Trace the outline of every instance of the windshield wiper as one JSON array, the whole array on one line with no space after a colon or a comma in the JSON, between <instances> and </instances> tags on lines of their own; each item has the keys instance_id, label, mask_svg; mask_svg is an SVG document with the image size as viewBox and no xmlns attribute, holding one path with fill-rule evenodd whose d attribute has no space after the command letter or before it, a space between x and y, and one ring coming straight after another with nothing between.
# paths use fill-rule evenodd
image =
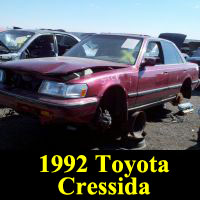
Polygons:
<instances>
[{"instance_id":1,"label":"windshield wiper","mask_svg":"<svg viewBox=\"0 0 200 200\"><path fill-rule=\"evenodd\" d=\"M9 48L0 40L0 45L4 47L7 51L7 53L10 53L11 52Z\"/></svg>"}]
</instances>

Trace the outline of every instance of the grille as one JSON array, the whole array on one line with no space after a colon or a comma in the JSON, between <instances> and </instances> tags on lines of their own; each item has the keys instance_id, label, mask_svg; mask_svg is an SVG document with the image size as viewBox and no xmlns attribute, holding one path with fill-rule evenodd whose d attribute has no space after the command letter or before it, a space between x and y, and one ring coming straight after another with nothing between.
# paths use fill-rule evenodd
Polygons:
<instances>
[{"instance_id":1,"label":"grille","mask_svg":"<svg viewBox=\"0 0 200 200\"><path fill-rule=\"evenodd\" d=\"M20 89L29 91L33 92L37 92L42 82L42 80L35 77L29 74L22 74L10 72L8 73L7 71L6 76L6 81L5 83L9 88L14 89Z\"/></svg>"}]
</instances>

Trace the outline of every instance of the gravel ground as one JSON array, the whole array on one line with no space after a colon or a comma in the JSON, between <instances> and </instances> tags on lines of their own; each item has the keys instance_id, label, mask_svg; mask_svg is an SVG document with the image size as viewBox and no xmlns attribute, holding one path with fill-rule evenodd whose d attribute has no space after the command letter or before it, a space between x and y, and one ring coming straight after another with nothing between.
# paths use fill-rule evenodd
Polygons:
<instances>
[{"instance_id":1,"label":"gravel ground","mask_svg":"<svg viewBox=\"0 0 200 200\"><path fill-rule=\"evenodd\" d=\"M153 149L170 150L175 150L196 149L200 149L197 144L197 139L200 126L200 119L198 115L198 109L200 109L200 91L194 91L191 100L185 102L191 102L194 107L194 111L184 116L177 116L175 122L171 119L163 114L162 118L155 114L152 118L151 116L147 124L146 130L147 134L146 141L146 149L155 150ZM167 115L172 114L178 112L178 108L173 106L170 103L166 104L166 108L163 113L167 113Z\"/></svg>"},{"instance_id":2,"label":"gravel ground","mask_svg":"<svg viewBox=\"0 0 200 200\"><path fill-rule=\"evenodd\" d=\"M49 151L72 149L73 150L84 149L129 149L134 150L136 144L132 141L128 143L122 143L104 136L99 136L94 133L82 129L78 130L74 130L71 128L65 129L57 127L49 127L41 126L38 121L33 119L16 114L12 115L9 114L10 110L8 109L0 109L0 150L12 150ZM169 115L177 113L178 109L177 107L173 107L170 103L167 103L165 109L158 111L154 109L147 111L147 115L148 121L145 130L147 134L145 142L146 147L141 149L150 150L177 150L196 149L200 149L197 143L197 137L200 125L200 120L197 114L197 111L200 106L200 91L195 91L190 101L194 106L195 111L184 116L176 116L174 122Z\"/></svg>"}]
</instances>

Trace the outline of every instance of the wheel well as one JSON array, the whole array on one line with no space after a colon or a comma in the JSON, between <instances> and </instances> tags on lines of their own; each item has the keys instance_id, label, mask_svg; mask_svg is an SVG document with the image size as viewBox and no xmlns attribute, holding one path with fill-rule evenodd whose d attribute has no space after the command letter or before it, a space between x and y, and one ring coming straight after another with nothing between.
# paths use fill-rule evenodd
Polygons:
<instances>
[{"instance_id":1,"label":"wheel well","mask_svg":"<svg viewBox=\"0 0 200 200\"><path fill-rule=\"evenodd\" d=\"M103 109L108 109L108 110L113 118L115 118L116 121L118 121L122 122L127 121L128 117L127 101L127 97L125 91L119 86L113 86L105 91L103 96L101 99L99 106Z\"/></svg>"},{"instance_id":2,"label":"wheel well","mask_svg":"<svg viewBox=\"0 0 200 200\"><path fill-rule=\"evenodd\" d=\"M192 95L192 89L191 85L192 83L190 78L187 78L184 82L182 86L180 91L182 94L184 98L190 99Z\"/></svg>"}]
</instances>

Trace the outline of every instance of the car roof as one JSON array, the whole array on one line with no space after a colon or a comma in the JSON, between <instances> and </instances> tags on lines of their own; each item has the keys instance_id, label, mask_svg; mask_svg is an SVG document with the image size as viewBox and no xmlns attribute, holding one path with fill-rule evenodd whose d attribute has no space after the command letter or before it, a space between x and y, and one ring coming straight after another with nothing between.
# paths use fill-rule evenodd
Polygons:
<instances>
[{"instance_id":1,"label":"car roof","mask_svg":"<svg viewBox=\"0 0 200 200\"><path fill-rule=\"evenodd\" d=\"M136 34L122 33L102 33L98 35L103 35L118 36L131 37L145 39L159 41L166 41L172 43L174 43L169 40L157 37L149 36L151 35Z\"/></svg>"},{"instance_id":2,"label":"car roof","mask_svg":"<svg viewBox=\"0 0 200 200\"><path fill-rule=\"evenodd\" d=\"M144 38L148 38L152 37L148 35L138 34L123 33L102 33L99 35L109 35L113 36L111 35L115 36L119 36L132 37Z\"/></svg>"},{"instance_id":3,"label":"car roof","mask_svg":"<svg viewBox=\"0 0 200 200\"><path fill-rule=\"evenodd\" d=\"M150 39L160 41L166 41L171 42L171 41L164 39L150 36L150 35L137 34L125 33L98 33L100 34L85 32L69 32L62 30L63 31L48 29L10 29L10 30L17 31L25 31L32 32L36 34L47 34L52 33L57 34L61 34L72 35L70 36L74 37L79 40L82 40L87 37L94 35L104 35L117 36L132 37L136 38L135 37L143 39ZM9 30L5 30L8 31L10 31Z\"/></svg>"},{"instance_id":4,"label":"car roof","mask_svg":"<svg viewBox=\"0 0 200 200\"><path fill-rule=\"evenodd\" d=\"M97 33L92 33L78 32L65 32L71 34L81 39L83 39L89 36L95 35Z\"/></svg>"},{"instance_id":5,"label":"car roof","mask_svg":"<svg viewBox=\"0 0 200 200\"><path fill-rule=\"evenodd\" d=\"M16 32L24 31L31 32L37 34L47 34L51 33L58 34L66 35L70 35L80 40L81 40L86 37L95 34L93 33L74 32L67 32L63 30L57 29L59 30L45 29L11 29L9 30L5 30L8 31L18 31Z\"/></svg>"},{"instance_id":6,"label":"car roof","mask_svg":"<svg viewBox=\"0 0 200 200\"><path fill-rule=\"evenodd\" d=\"M164 41L174 44L172 41L165 39L157 37L153 37L148 35L136 34L119 33L118 33L102 33L98 35L105 35L116 36L120 36L129 37L138 38L142 39L155 41L159 42Z\"/></svg>"}]
</instances>

